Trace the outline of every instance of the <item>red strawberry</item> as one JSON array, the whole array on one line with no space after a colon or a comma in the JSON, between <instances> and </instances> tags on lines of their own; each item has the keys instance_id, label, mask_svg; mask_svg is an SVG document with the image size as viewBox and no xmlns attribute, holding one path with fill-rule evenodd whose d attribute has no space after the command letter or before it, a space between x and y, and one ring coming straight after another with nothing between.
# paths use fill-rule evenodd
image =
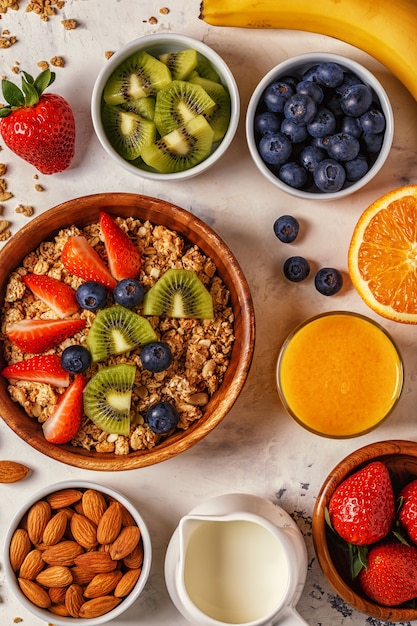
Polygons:
<instances>
[{"instance_id":1,"label":"red strawberry","mask_svg":"<svg viewBox=\"0 0 417 626\"><path fill-rule=\"evenodd\" d=\"M61 259L66 269L78 277L88 281L92 280L98 282L107 288L113 290L117 283L107 267L93 247L88 242L83 236L79 235L70 237L64 245L61 256Z\"/></svg>"},{"instance_id":2,"label":"red strawberry","mask_svg":"<svg viewBox=\"0 0 417 626\"><path fill-rule=\"evenodd\" d=\"M26 319L9 326L6 331L8 338L18 346L18 348L24 352L38 354L58 345L65 339L74 335L85 327L86 321L84 319L51 320L47 319L38 320Z\"/></svg>"},{"instance_id":3,"label":"red strawberry","mask_svg":"<svg viewBox=\"0 0 417 626\"><path fill-rule=\"evenodd\" d=\"M337 488L330 499L329 508L330 520L334 530L347 542L359 546L373 543L385 537L390 531L394 521L395 511L395 499L389 472L384 463L376 461L370 463L344 480Z\"/></svg>"},{"instance_id":4,"label":"red strawberry","mask_svg":"<svg viewBox=\"0 0 417 626\"><path fill-rule=\"evenodd\" d=\"M359 583L362 589L373 601L385 606L396 606L417 597L417 547L398 543L383 544L371 548L368 553L367 566L360 571L358 578Z\"/></svg>"},{"instance_id":5,"label":"red strawberry","mask_svg":"<svg viewBox=\"0 0 417 626\"><path fill-rule=\"evenodd\" d=\"M3 96L8 104L0 110L0 131L6 145L17 155L34 166L43 174L51 174L63 171L68 168L74 155L75 139L75 122L73 113L69 104L62 96L55 94L43 94L44 90L55 80L55 74L47 69L34 80L30 75L24 72L22 79L22 90L8 80L2 80L2 86Z\"/></svg>"},{"instance_id":6,"label":"red strawberry","mask_svg":"<svg viewBox=\"0 0 417 626\"><path fill-rule=\"evenodd\" d=\"M68 372L63 369L59 355L39 355L31 358L8 365L1 372L2 375L10 380L22 380L43 383L47 383L59 387L67 387L70 382L70 377Z\"/></svg>"},{"instance_id":7,"label":"red strawberry","mask_svg":"<svg viewBox=\"0 0 417 626\"><path fill-rule=\"evenodd\" d=\"M138 278L141 266L141 256L137 247L124 231L118 225L109 214L102 211L100 214L100 226L105 245L110 270L115 279L119 281L125 278Z\"/></svg>"},{"instance_id":8,"label":"red strawberry","mask_svg":"<svg viewBox=\"0 0 417 626\"><path fill-rule=\"evenodd\" d=\"M44 435L47 441L56 444L63 444L69 442L77 433L81 424L83 413L83 391L86 383L86 379L82 374L78 374L59 400L56 408L54 412L42 425Z\"/></svg>"},{"instance_id":9,"label":"red strawberry","mask_svg":"<svg viewBox=\"0 0 417 626\"><path fill-rule=\"evenodd\" d=\"M406 530L409 538L412 542L417 544L417 479L408 484L400 491L399 496L401 498L402 502L398 517L400 522Z\"/></svg>"},{"instance_id":10,"label":"red strawberry","mask_svg":"<svg viewBox=\"0 0 417 626\"><path fill-rule=\"evenodd\" d=\"M61 318L68 317L77 311L79 307L76 297L74 289L67 284L59 280L47 275L27 274L22 277L23 281L36 296L45 303Z\"/></svg>"}]
</instances>

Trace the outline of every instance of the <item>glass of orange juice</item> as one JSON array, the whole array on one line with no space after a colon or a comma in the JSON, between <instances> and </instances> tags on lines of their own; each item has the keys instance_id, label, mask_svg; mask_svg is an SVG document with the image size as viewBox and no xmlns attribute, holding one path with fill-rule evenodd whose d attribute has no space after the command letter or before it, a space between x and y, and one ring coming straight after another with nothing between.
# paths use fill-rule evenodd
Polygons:
<instances>
[{"instance_id":1,"label":"glass of orange juice","mask_svg":"<svg viewBox=\"0 0 417 626\"><path fill-rule=\"evenodd\" d=\"M337 311L318 315L307 320L295 328L286 339L280 351L277 366L277 381L279 394L286 410L301 425L313 433L332 438L346 438L361 435L373 429L390 414L401 394L404 375L402 359L398 349L390 335L381 325L364 316L353 312Z\"/></svg>"}]
</instances>

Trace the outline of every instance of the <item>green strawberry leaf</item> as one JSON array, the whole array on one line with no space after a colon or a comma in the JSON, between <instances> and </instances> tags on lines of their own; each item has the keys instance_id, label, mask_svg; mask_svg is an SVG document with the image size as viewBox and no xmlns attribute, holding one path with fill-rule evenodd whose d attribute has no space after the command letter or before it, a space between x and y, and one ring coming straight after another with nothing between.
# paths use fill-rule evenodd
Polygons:
<instances>
[{"instance_id":1,"label":"green strawberry leaf","mask_svg":"<svg viewBox=\"0 0 417 626\"><path fill-rule=\"evenodd\" d=\"M24 106L25 102L25 97L21 90L13 83L4 78L2 81L2 90L3 96L8 104L12 107L16 107Z\"/></svg>"},{"instance_id":2,"label":"green strawberry leaf","mask_svg":"<svg viewBox=\"0 0 417 626\"><path fill-rule=\"evenodd\" d=\"M33 85L29 83L22 77L22 90L25 95L25 105L29 107L35 105L39 102L39 95L36 89Z\"/></svg>"},{"instance_id":3,"label":"green strawberry leaf","mask_svg":"<svg viewBox=\"0 0 417 626\"><path fill-rule=\"evenodd\" d=\"M5 107L0 108L0 119L8 116L12 112L11 107L7 106L3 106Z\"/></svg>"},{"instance_id":4,"label":"green strawberry leaf","mask_svg":"<svg viewBox=\"0 0 417 626\"><path fill-rule=\"evenodd\" d=\"M26 72L22 70L22 72L26 81L30 84L34 85L34 79L31 75Z\"/></svg>"},{"instance_id":5,"label":"green strawberry leaf","mask_svg":"<svg viewBox=\"0 0 417 626\"><path fill-rule=\"evenodd\" d=\"M41 95L45 90L48 87L54 82L56 75L53 71L52 73L49 68L42 72L38 75L34 82L34 86L38 94Z\"/></svg>"},{"instance_id":6,"label":"green strawberry leaf","mask_svg":"<svg viewBox=\"0 0 417 626\"><path fill-rule=\"evenodd\" d=\"M356 578L363 567L367 568L367 562L368 546L357 546L352 544L348 544L349 546L350 568L352 579Z\"/></svg>"}]
</instances>

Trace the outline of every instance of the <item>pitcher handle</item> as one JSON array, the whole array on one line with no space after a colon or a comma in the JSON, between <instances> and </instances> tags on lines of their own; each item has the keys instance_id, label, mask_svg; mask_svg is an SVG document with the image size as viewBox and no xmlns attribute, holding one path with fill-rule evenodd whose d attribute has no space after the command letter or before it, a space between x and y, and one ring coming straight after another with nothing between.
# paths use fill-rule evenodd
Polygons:
<instances>
[{"instance_id":1,"label":"pitcher handle","mask_svg":"<svg viewBox=\"0 0 417 626\"><path fill-rule=\"evenodd\" d=\"M289 607L278 616L278 621L274 622L274 626L310 626L299 614L293 607Z\"/></svg>"}]
</instances>

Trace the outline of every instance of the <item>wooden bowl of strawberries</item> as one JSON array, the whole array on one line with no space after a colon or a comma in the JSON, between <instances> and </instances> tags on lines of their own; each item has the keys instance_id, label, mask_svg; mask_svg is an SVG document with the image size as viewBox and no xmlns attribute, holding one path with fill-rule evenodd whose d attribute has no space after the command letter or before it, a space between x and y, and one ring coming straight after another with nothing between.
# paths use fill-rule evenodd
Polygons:
<instances>
[{"instance_id":1,"label":"wooden bowl of strawberries","mask_svg":"<svg viewBox=\"0 0 417 626\"><path fill-rule=\"evenodd\" d=\"M166 201L129 193L104 193L73 199L46 211L16 233L0 252L0 295L2 316L0 363L0 415L8 425L31 446L53 459L84 469L112 471L132 469L155 464L179 454L201 440L222 421L237 399L248 375L254 348L254 311L249 288L236 258L217 234L198 217Z\"/></svg>"},{"instance_id":2,"label":"wooden bowl of strawberries","mask_svg":"<svg viewBox=\"0 0 417 626\"><path fill-rule=\"evenodd\" d=\"M322 570L327 580L340 597L357 610L377 619L393 622L409 622L417 619L417 502L417 442L401 440L387 440L366 445L350 454L333 469L324 482L318 495L313 514L312 528L315 551Z\"/></svg>"}]
</instances>

